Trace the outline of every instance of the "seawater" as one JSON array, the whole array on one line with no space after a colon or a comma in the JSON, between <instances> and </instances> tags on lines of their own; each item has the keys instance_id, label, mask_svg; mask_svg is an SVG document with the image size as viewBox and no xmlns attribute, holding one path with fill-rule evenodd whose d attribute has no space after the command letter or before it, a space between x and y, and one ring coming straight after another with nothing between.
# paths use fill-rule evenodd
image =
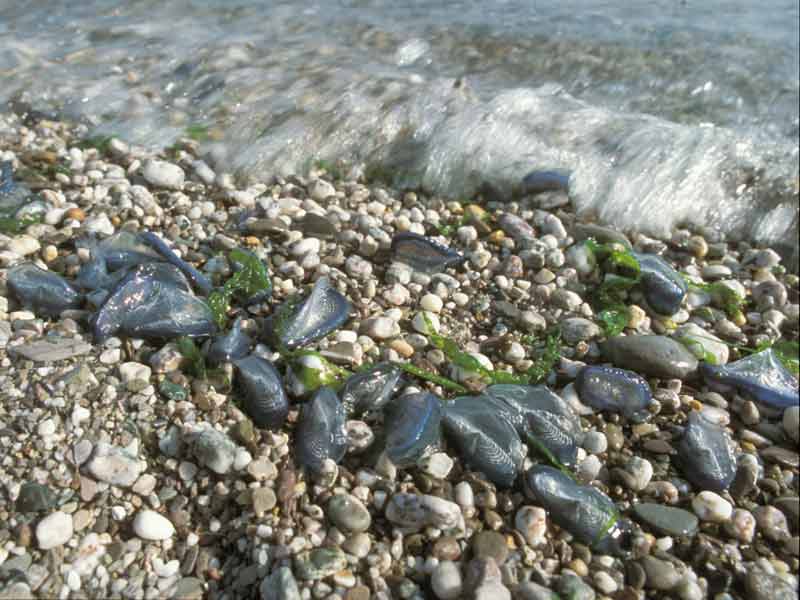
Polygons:
<instances>
[{"instance_id":1,"label":"seawater","mask_svg":"<svg viewBox=\"0 0 800 600\"><path fill-rule=\"evenodd\" d=\"M191 126L207 128L211 137L202 147L216 167L258 180L278 174L304 173L320 159L338 165L355 175L371 169L392 176L394 184L463 199L488 183L503 197L509 195L524 175L535 168L571 171L571 191L578 210L620 228L665 236L677 224L701 224L730 236L777 246L798 262L799 9L796 0L757 3L749 0L447 0L436 2L402 0L274 1L146 0L112 1L0 0L0 102L31 106L87 122L93 130L157 148L170 145Z\"/></svg>"}]
</instances>

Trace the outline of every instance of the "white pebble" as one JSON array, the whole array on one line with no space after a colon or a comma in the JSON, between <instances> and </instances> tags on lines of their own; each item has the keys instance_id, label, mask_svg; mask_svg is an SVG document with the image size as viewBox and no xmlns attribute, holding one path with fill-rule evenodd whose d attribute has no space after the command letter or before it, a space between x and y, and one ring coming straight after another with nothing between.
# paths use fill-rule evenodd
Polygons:
<instances>
[{"instance_id":1,"label":"white pebble","mask_svg":"<svg viewBox=\"0 0 800 600\"><path fill-rule=\"evenodd\" d=\"M451 561L443 561L437 566L432 575L431 580L431 586L438 599L442 600L454 600L461 596L463 587L461 574L457 565Z\"/></svg>"},{"instance_id":2,"label":"white pebble","mask_svg":"<svg viewBox=\"0 0 800 600\"><path fill-rule=\"evenodd\" d=\"M143 169L142 175L146 181L152 185L168 189L179 190L183 187L185 175L183 171L179 166L163 161L154 159L147 161Z\"/></svg>"},{"instance_id":3,"label":"white pebble","mask_svg":"<svg viewBox=\"0 0 800 600\"><path fill-rule=\"evenodd\" d=\"M442 311L443 305L443 300L438 296L434 294L425 294L420 301L420 306L423 310L428 311L432 313L438 313Z\"/></svg>"},{"instance_id":4,"label":"white pebble","mask_svg":"<svg viewBox=\"0 0 800 600\"><path fill-rule=\"evenodd\" d=\"M530 547L537 547L545 542L545 535L547 530L546 517L546 511L542 508L534 506L523 506L517 512L515 518L515 527L522 535Z\"/></svg>"},{"instance_id":5,"label":"white pebble","mask_svg":"<svg viewBox=\"0 0 800 600\"><path fill-rule=\"evenodd\" d=\"M784 412L782 420L782 425L788 436L796 443L800 443L800 406L796 405L787 408Z\"/></svg>"},{"instance_id":6,"label":"white pebble","mask_svg":"<svg viewBox=\"0 0 800 600\"><path fill-rule=\"evenodd\" d=\"M133 522L133 530L136 535L144 540L159 541L168 539L175 533L175 529L172 523L166 518L160 514L151 510L139 510Z\"/></svg>"},{"instance_id":7,"label":"white pebble","mask_svg":"<svg viewBox=\"0 0 800 600\"><path fill-rule=\"evenodd\" d=\"M438 452L422 458L419 462L419 467L428 474L437 479L443 479L447 477L454 465L453 459L445 453Z\"/></svg>"},{"instance_id":8,"label":"white pebble","mask_svg":"<svg viewBox=\"0 0 800 600\"><path fill-rule=\"evenodd\" d=\"M51 549L62 545L69 541L73 534L73 523L72 516L60 511L56 511L41 520L36 528L36 536L40 549L45 550Z\"/></svg>"},{"instance_id":9,"label":"white pebble","mask_svg":"<svg viewBox=\"0 0 800 600\"><path fill-rule=\"evenodd\" d=\"M135 362L127 362L119 365L120 378L123 383L127 383L138 380L148 382L151 375L151 369L149 366Z\"/></svg>"},{"instance_id":10,"label":"white pebble","mask_svg":"<svg viewBox=\"0 0 800 600\"><path fill-rule=\"evenodd\" d=\"M414 330L422 334L428 334L428 323L430 323L430 327L435 333L439 333L440 329L440 324L438 316L435 313L426 311L419 311L414 317L412 323Z\"/></svg>"},{"instance_id":11,"label":"white pebble","mask_svg":"<svg viewBox=\"0 0 800 600\"><path fill-rule=\"evenodd\" d=\"M692 501L692 507L699 520L722 523L731 519L733 508L729 502L714 492L706 490L699 493Z\"/></svg>"}]
</instances>

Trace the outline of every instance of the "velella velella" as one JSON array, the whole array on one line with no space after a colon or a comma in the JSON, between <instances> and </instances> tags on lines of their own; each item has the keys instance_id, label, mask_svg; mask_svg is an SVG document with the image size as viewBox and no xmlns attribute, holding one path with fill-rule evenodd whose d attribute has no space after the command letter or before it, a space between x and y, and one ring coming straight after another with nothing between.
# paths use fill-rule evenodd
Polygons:
<instances>
[{"instance_id":1,"label":"velella velella","mask_svg":"<svg viewBox=\"0 0 800 600\"><path fill-rule=\"evenodd\" d=\"M688 289L685 279L658 255L633 253L640 267L640 285L649 306L658 313L665 315L672 315L679 311Z\"/></svg>"},{"instance_id":2,"label":"velella velella","mask_svg":"<svg viewBox=\"0 0 800 600\"><path fill-rule=\"evenodd\" d=\"M526 482L534 497L548 513L554 522L574 535L580 542L590 546L597 551L616 555L625 554L630 525L620 518L616 506L608 496L596 488L578 484L566 474L554 468L543 465L535 465L526 474Z\"/></svg>"},{"instance_id":3,"label":"velella velella","mask_svg":"<svg viewBox=\"0 0 800 600\"><path fill-rule=\"evenodd\" d=\"M355 373L346 380L340 392L340 397L343 405L348 413L357 416L369 411L375 411L379 410L388 403L399 386L402 379L402 371L390 363L378 363L366 371Z\"/></svg>"},{"instance_id":4,"label":"velella velella","mask_svg":"<svg viewBox=\"0 0 800 600\"><path fill-rule=\"evenodd\" d=\"M251 355L234 361L236 372L235 382L242 395L241 403L244 411L258 428L278 429L283 425L289 412L289 403L280 375L272 363L259 356Z\"/></svg>"},{"instance_id":5,"label":"velella velella","mask_svg":"<svg viewBox=\"0 0 800 600\"><path fill-rule=\"evenodd\" d=\"M290 350L300 347L323 337L347 321L351 307L349 300L332 287L327 277L321 277L316 282L310 294L302 301L293 305L285 303L265 323L267 336L275 343Z\"/></svg>"},{"instance_id":6,"label":"velella velella","mask_svg":"<svg viewBox=\"0 0 800 600\"><path fill-rule=\"evenodd\" d=\"M31 191L23 184L16 182L13 176L13 163L10 161L2 161L0 164L0 216L7 216L12 215L25 204L31 195Z\"/></svg>"},{"instance_id":7,"label":"velella velella","mask_svg":"<svg viewBox=\"0 0 800 600\"><path fill-rule=\"evenodd\" d=\"M10 269L8 273L8 287L20 303L26 308L32 310L36 315L57 316L65 310L78 308L82 300L81 294L65 279L53 272L44 270L31 263L23 263Z\"/></svg>"},{"instance_id":8,"label":"velella velella","mask_svg":"<svg viewBox=\"0 0 800 600\"><path fill-rule=\"evenodd\" d=\"M467 396L457 398L445 404L443 408L442 424L447 436L458 448L463 459L474 469L481 472L497 486L510 487L516 479L525 455L524 447L516 431L499 406L482 396Z\"/></svg>"},{"instance_id":9,"label":"velella velella","mask_svg":"<svg viewBox=\"0 0 800 600\"><path fill-rule=\"evenodd\" d=\"M516 429L523 441L528 441L530 435L561 463L567 466L574 466L577 461L578 448L583 440L583 433L579 418L563 399L543 385L534 386L513 384L496 384L486 388L483 393L493 399L505 408L504 414Z\"/></svg>"},{"instance_id":10,"label":"velella velella","mask_svg":"<svg viewBox=\"0 0 800 600\"><path fill-rule=\"evenodd\" d=\"M708 421L699 412L693 411L689 415L683 435L676 446L678 462L683 473L690 482L702 489L718 492L728 489L736 474L736 461L729 437L723 428Z\"/></svg>"},{"instance_id":11,"label":"velella velella","mask_svg":"<svg viewBox=\"0 0 800 600\"><path fill-rule=\"evenodd\" d=\"M769 348L726 365L718 366L702 363L700 372L709 383L733 387L760 402L778 408L785 408L800 403L798 395L798 380L789 372L776 355L773 349Z\"/></svg>"},{"instance_id":12,"label":"velella velella","mask_svg":"<svg viewBox=\"0 0 800 600\"><path fill-rule=\"evenodd\" d=\"M176 267L192 282L194 286L204 294L208 294L212 290L212 285L208 278L184 260L177 256L173 250L158 236L151 232L144 232L139 236L142 241L152 248L165 260Z\"/></svg>"},{"instance_id":13,"label":"velella velella","mask_svg":"<svg viewBox=\"0 0 800 600\"><path fill-rule=\"evenodd\" d=\"M248 353L253 343L252 338L245 333L242 328L242 318L237 318L229 331L215 337L208 350L206 357L210 363L215 364L232 361L245 357Z\"/></svg>"},{"instance_id":14,"label":"velella velella","mask_svg":"<svg viewBox=\"0 0 800 600\"><path fill-rule=\"evenodd\" d=\"M590 366L584 368L579 372L575 382L575 387L582 401L595 409L621 413L626 418L635 423L642 423L652 416L648 409L653 401L652 393L646 380L634 372L616 368L599 366Z\"/></svg>"},{"instance_id":15,"label":"velella velella","mask_svg":"<svg viewBox=\"0 0 800 600\"><path fill-rule=\"evenodd\" d=\"M394 235L391 245L392 256L395 261L407 264L418 271L429 274L437 273L449 267L456 266L464 262L465 258L455 251L424 236L409 232L404 232Z\"/></svg>"},{"instance_id":16,"label":"velella velella","mask_svg":"<svg viewBox=\"0 0 800 600\"><path fill-rule=\"evenodd\" d=\"M347 448L346 416L345 411L335 392L329 387L325 386L319 389L310 401L303 406L300 415L296 435L296 447L298 460L300 464L308 468L314 473L319 472L325 460L330 459L337 463L343 458Z\"/></svg>"},{"instance_id":17,"label":"velella velella","mask_svg":"<svg viewBox=\"0 0 800 600\"><path fill-rule=\"evenodd\" d=\"M399 467L408 467L413 465L422 457L433 450L440 442L441 432L440 428L442 415L441 400L433 394L426 392L402 395L388 403L384 409L384 424L386 432L386 452L391 461Z\"/></svg>"},{"instance_id":18,"label":"velella velella","mask_svg":"<svg viewBox=\"0 0 800 600\"><path fill-rule=\"evenodd\" d=\"M123 230L112 235L96 245L97 256L104 258L108 271L115 271L130 268L142 264L161 260L162 256L150 246L144 242L138 234Z\"/></svg>"},{"instance_id":19,"label":"velella velella","mask_svg":"<svg viewBox=\"0 0 800 600\"><path fill-rule=\"evenodd\" d=\"M521 189L522 193L533 194L549 191L557 191L559 190L568 191L570 176L568 172L557 170L534 170L523 177Z\"/></svg>"},{"instance_id":20,"label":"velella velella","mask_svg":"<svg viewBox=\"0 0 800 600\"><path fill-rule=\"evenodd\" d=\"M171 339L182 336L196 337L210 335L216 331L214 317L206 303L192 294L185 278L176 267L163 263L152 263L139 266L118 283L108 295L102 305L90 320L96 342L101 343L109 337L118 333L133 337L149 339Z\"/></svg>"}]
</instances>

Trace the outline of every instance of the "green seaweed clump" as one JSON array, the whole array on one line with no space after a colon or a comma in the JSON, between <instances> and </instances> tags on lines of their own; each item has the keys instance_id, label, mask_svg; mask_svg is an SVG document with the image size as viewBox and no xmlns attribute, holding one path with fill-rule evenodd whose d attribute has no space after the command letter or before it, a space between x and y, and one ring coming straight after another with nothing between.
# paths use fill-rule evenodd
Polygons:
<instances>
[{"instance_id":1,"label":"green seaweed clump","mask_svg":"<svg viewBox=\"0 0 800 600\"><path fill-rule=\"evenodd\" d=\"M258 294L271 292L272 286L265 265L254 255L241 249L235 249L228 254L230 261L239 265L240 269L229 278L222 287L211 292L206 301L209 306L220 329L224 329L227 319L227 311L233 298L238 295L244 298L250 298Z\"/></svg>"}]
</instances>

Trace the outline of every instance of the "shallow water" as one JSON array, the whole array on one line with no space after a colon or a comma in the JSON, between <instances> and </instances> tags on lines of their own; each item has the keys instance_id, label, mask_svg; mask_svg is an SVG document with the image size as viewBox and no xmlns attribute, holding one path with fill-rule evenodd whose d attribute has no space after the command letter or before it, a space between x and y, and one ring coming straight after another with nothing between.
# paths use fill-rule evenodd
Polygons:
<instances>
[{"instance_id":1,"label":"shallow water","mask_svg":"<svg viewBox=\"0 0 800 600\"><path fill-rule=\"evenodd\" d=\"M333 2L189 1L0 2L0 101L17 100L91 122L95 130L153 146L168 146L191 125L207 126L211 137L204 146L219 167L264 179L276 173L304 172L318 160L340 161L355 173L374 167L393 174L396 183L454 196L469 195L486 181L505 194L532 168L568 168L577 207L617 226L663 235L678 222L702 223L727 233L779 245L797 257L798 203L798 3L793 0L776 0L767 7L744 0L626 2L570 0L444 1L349 0Z\"/></svg>"}]
</instances>

